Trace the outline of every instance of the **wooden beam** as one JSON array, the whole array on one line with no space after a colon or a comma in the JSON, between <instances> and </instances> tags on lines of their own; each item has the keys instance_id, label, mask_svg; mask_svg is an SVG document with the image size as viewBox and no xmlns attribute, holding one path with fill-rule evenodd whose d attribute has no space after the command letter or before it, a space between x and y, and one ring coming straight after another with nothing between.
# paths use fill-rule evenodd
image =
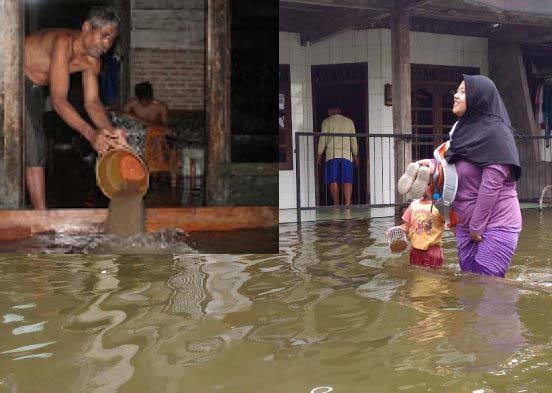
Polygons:
<instances>
[{"instance_id":1,"label":"wooden beam","mask_svg":"<svg viewBox=\"0 0 552 393\"><path fill-rule=\"evenodd\" d=\"M206 107L208 132L207 133L208 146L206 180L206 201L208 205L222 205L226 199L225 195L224 182L221 172L221 165L230 162L230 77L231 69L230 46L230 7L229 0L208 0L207 35L207 100Z\"/></svg>"},{"instance_id":2,"label":"wooden beam","mask_svg":"<svg viewBox=\"0 0 552 393\"><path fill-rule=\"evenodd\" d=\"M338 8L351 9L363 10L384 11L390 11L393 2L388 1L368 0L285 0L285 2L280 2L283 3L301 5L306 5L330 7Z\"/></svg>"},{"instance_id":3,"label":"wooden beam","mask_svg":"<svg viewBox=\"0 0 552 393\"><path fill-rule=\"evenodd\" d=\"M552 0L526 1L528 0L464 0L465 3L477 5L482 5L492 9L503 11L511 11L525 14L546 15L552 15Z\"/></svg>"},{"instance_id":4,"label":"wooden beam","mask_svg":"<svg viewBox=\"0 0 552 393\"><path fill-rule=\"evenodd\" d=\"M24 204L24 155L23 118L24 110L23 106L24 92L23 56L24 52L24 3L20 0L4 0L4 33L3 38L4 46L3 50L4 56L4 144L2 166L2 176L0 180L0 208L20 209Z\"/></svg>"},{"instance_id":5,"label":"wooden beam","mask_svg":"<svg viewBox=\"0 0 552 393\"><path fill-rule=\"evenodd\" d=\"M272 227L278 224L278 207L252 207L214 207L192 208L146 208L146 221L145 226L146 232L153 232L165 229L181 229L187 232L206 231L220 231ZM0 210L0 241L19 239L42 233L85 234L95 234L104 232L108 209L52 209L43 211L29 210Z\"/></svg>"},{"instance_id":6,"label":"wooden beam","mask_svg":"<svg viewBox=\"0 0 552 393\"><path fill-rule=\"evenodd\" d=\"M130 48L132 24L131 17L131 9L130 0L116 0L117 7L120 20L119 38L118 38L121 51L121 84L119 94L119 104L121 109L123 108L131 93L130 78L130 54L131 48Z\"/></svg>"},{"instance_id":7,"label":"wooden beam","mask_svg":"<svg viewBox=\"0 0 552 393\"><path fill-rule=\"evenodd\" d=\"M443 11L436 9L422 8L410 11L411 16L432 19L452 21L477 22L497 23L502 24L526 26L537 26L552 27L552 17L548 16L536 16L525 14L499 11L495 12L477 12L460 9L450 9Z\"/></svg>"},{"instance_id":8,"label":"wooden beam","mask_svg":"<svg viewBox=\"0 0 552 393\"><path fill-rule=\"evenodd\" d=\"M393 114L393 132L396 134L412 134L411 108L411 84L410 61L410 51L409 36L410 30L408 14L396 8L391 17L392 90ZM395 149L396 165L395 179L397 179L404 173L405 167L411 162L411 143L403 140L396 140L394 145ZM395 202L401 201L401 197L396 190L395 195Z\"/></svg>"}]
</instances>

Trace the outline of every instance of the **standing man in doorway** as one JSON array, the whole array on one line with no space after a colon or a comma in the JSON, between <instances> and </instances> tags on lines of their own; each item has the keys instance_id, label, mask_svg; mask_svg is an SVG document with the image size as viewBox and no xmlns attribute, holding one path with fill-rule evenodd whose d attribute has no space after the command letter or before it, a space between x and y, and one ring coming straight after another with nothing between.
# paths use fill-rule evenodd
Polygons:
<instances>
[{"instance_id":1,"label":"standing man in doorway","mask_svg":"<svg viewBox=\"0 0 552 393\"><path fill-rule=\"evenodd\" d=\"M351 206L352 187L354 172L353 165L358 166L358 145L355 137L342 137L330 136L326 137L322 136L319 140L317 152L317 164L321 166L322 160L322 155L325 151L326 160L325 169L325 185L329 184L330 192L334 205L339 205L339 183L342 183L343 193L343 202L345 206ZM342 115L340 106L336 104L328 106L328 117L322 122L321 133L335 133L350 134L356 132L354 124L352 120Z\"/></svg>"},{"instance_id":2,"label":"standing man in doorway","mask_svg":"<svg viewBox=\"0 0 552 393\"><path fill-rule=\"evenodd\" d=\"M99 99L98 88L98 76L101 67L100 56L112 46L118 34L119 28L119 20L113 12L104 8L94 8L89 13L80 30L64 29L51 29L34 32L26 38L24 64L26 104L26 136L25 140L26 182L33 209L46 209L44 165L46 160L46 144L42 120L44 110L43 87L49 85L52 107L68 125L84 136L99 154L105 153L108 149L126 145L126 134L124 130L115 128L108 118L104 107ZM82 73L84 106L95 127L88 124L68 101L69 75L76 72Z\"/></svg>"}]
</instances>

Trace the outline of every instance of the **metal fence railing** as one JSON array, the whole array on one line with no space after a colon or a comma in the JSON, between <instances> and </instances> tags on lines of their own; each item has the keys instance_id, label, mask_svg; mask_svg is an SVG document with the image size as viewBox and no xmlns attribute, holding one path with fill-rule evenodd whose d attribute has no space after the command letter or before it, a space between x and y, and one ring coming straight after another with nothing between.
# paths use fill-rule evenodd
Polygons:
<instances>
[{"instance_id":1,"label":"metal fence railing","mask_svg":"<svg viewBox=\"0 0 552 393\"><path fill-rule=\"evenodd\" d=\"M362 207L389 207L406 205L408 200L396 193L396 184L408 163L420 159L433 157L433 150L444 141L448 139L448 135L398 134L369 134L365 133L341 134L298 132L295 135L295 168L297 220L301 222L301 211L327 208L335 205L334 197L341 206L347 198L347 192L351 193L351 205ZM548 136L517 136L516 141L522 167L522 176L517 185L518 196L521 202L538 202L544 186L552 184L552 144ZM353 148L357 152L359 163L354 166L352 184L349 190L339 185L337 195L325 181L325 164L328 159L344 157L350 159ZM323 148L323 154L319 164L317 160L318 154ZM340 166L337 171L347 171ZM343 172L337 176L347 174Z\"/></svg>"}]
</instances>

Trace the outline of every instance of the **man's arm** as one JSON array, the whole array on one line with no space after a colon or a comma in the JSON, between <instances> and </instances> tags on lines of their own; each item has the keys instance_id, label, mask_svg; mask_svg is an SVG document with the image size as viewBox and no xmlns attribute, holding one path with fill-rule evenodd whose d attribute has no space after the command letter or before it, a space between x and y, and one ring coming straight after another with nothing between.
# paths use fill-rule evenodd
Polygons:
<instances>
[{"instance_id":1,"label":"man's arm","mask_svg":"<svg viewBox=\"0 0 552 393\"><path fill-rule=\"evenodd\" d=\"M49 72L51 101L53 108L68 125L83 135L88 141L92 142L95 136L95 130L83 119L69 102L67 98L69 87L69 61L71 53L71 39L66 37L60 37L54 45Z\"/></svg>"},{"instance_id":2,"label":"man's arm","mask_svg":"<svg viewBox=\"0 0 552 393\"><path fill-rule=\"evenodd\" d=\"M98 128L110 131L114 131L115 128L108 118L104 107L99 98L98 80L97 76L99 72L100 66L99 60L95 60L89 69L82 71L82 78L84 102L84 107L90 118L96 126Z\"/></svg>"},{"instance_id":3,"label":"man's arm","mask_svg":"<svg viewBox=\"0 0 552 393\"><path fill-rule=\"evenodd\" d=\"M135 100L136 99L132 98L128 100L123 109L123 112L129 114L133 112L134 104L135 104Z\"/></svg>"}]
</instances>

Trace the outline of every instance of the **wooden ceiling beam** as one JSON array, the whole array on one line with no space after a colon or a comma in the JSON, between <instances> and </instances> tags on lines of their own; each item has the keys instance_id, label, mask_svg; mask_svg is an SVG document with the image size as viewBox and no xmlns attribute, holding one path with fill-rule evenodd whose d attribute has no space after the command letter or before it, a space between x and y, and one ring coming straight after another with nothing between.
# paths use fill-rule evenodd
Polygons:
<instances>
[{"instance_id":1,"label":"wooden ceiling beam","mask_svg":"<svg viewBox=\"0 0 552 393\"><path fill-rule=\"evenodd\" d=\"M366 10L377 11L390 11L394 4L394 1L365 0L286 0L284 1L280 1L280 6L300 5L304 5L328 7L346 9Z\"/></svg>"},{"instance_id":2,"label":"wooden ceiling beam","mask_svg":"<svg viewBox=\"0 0 552 393\"><path fill-rule=\"evenodd\" d=\"M541 17L509 12L477 12L455 9L450 9L446 11L441 11L434 9L414 9L410 11L411 16L432 19L446 20L450 21L479 22L497 23L501 24L531 26L552 27L552 17Z\"/></svg>"}]
</instances>

